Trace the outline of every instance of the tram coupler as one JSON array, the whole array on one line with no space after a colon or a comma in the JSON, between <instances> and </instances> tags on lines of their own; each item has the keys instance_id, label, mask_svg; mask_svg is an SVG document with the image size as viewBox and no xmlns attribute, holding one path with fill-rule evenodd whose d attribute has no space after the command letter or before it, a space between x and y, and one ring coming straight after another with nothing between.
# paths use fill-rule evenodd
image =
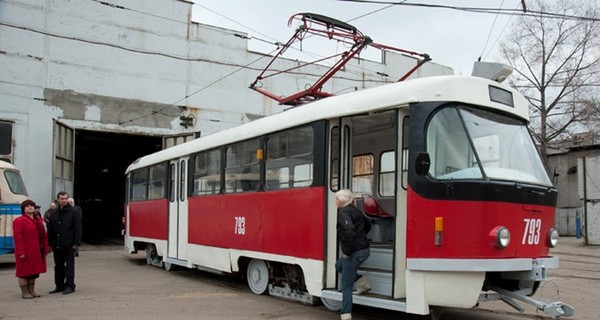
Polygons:
<instances>
[{"instance_id":1,"label":"tram coupler","mask_svg":"<svg viewBox=\"0 0 600 320\"><path fill-rule=\"evenodd\" d=\"M525 295L492 286L491 290L495 291L499 294L498 298L517 310L521 313L524 312L524 308L519 305L514 299L518 300L534 306L539 310L543 311L546 315L553 319L561 317L568 317L574 315L574 308L568 304L558 301L550 302L540 301L529 297ZM491 300L487 294L485 299Z\"/></svg>"}]
</instances>

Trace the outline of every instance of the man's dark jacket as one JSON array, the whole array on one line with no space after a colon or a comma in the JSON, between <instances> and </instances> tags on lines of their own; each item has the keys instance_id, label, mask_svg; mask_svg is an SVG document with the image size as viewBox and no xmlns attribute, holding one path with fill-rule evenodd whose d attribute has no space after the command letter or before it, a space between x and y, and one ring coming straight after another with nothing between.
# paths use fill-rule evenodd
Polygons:
<instances>
[{"instance_id":1,"label":"man's dark jacket","mask_svg":"<svg viewBox=\"0 0 600 320\"><path fill-rule=\"evenodd\" d=\"M82 213L80 207L68 205L63 208L57 207L51 215L50 218L50 222L47 226L48 239L50 246L54 249L66 249L81 245L82 233Z\"/></svg>"}]
</instances>

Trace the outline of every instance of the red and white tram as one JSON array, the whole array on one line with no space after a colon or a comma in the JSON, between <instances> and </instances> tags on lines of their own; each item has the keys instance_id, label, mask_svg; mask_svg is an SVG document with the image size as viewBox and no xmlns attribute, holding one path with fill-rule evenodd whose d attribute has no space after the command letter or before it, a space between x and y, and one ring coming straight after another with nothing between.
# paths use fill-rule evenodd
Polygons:
<instances>
[{"instance_id":1,"label":"red and white tram","mask_svg":"<svg viewBox=\"0 0 600 320\"><path fill-rule=\"evenodd\" d=\"M368 295L354 297L354 303L418 314L429 314L432 307L453 307L470 308L485 300L501 299L518 308L517 300L534 305L551 317L572 315L573 311L567 303L534 301L530 296L547 277L547 269L558 267L558 258L549 255L549 249L557 244L558 232L553 228L557 193L544 168L528 130L528 101L509 86L481 78L457 76L442 76L406 81L320 100L140 158L127 169L127 190L125 246L128 253L145 250L148 263L171 269L173 265L225 273L239 273L247 278L250 289L257 294L267 293L310 303L320 298L333 311L342 305L334 263L339 255L336 233L336 211L334 193L341 188L349 188L357 194L357 204L372 219L373 227L370 233L371 255L360 270L374 287Z\"/></svg>"}]
</instances>

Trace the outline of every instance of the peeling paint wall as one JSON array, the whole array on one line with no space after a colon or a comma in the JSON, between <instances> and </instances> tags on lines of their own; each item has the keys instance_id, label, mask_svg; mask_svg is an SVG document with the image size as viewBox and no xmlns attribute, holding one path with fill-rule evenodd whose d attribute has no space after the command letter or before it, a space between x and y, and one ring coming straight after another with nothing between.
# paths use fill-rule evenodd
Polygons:
<instances>
[{"instance_id":1,"label":"peeling paint wall","mask_svg":"<svg viewBox=\"0 0 600 320\"><path fill-rule=\"evenodd\" d=\"M52 122L57 120L76 129L93 130L161 136L201 131L203 136L284 110L273 101L249 89L249 85L271 57L247 50L247 40L235 36L236 31L190 22L192 2L176 0L110 0L106 1L36 0L2 0L0 7L0 119L15 122L15 164L22 169L32 197L43 203L51 201L53 160L52 145ZM386 64L364 60L343 72L327 90L337 92L355 87L362 88L382 84L376 73L398 74L397 68L414 65L414 59L390 53L385 58ZM304 73L285 76L267 89L273 92L291 92L305 89L305 85L315 81L314 74L323 74L323 68L315 65ZM451 68L430 63L417 75L452 74ZM193 114L197 119L194 126L185 128L180 125L179 116ZM299 62L282 60L274 66L280 69L286 69Z\"/></svg>"}]
</instances>

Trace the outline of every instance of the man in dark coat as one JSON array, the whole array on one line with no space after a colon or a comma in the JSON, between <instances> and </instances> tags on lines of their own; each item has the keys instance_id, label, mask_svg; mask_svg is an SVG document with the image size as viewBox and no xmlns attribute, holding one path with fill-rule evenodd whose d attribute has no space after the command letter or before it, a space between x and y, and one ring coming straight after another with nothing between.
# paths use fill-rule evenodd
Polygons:
<instances>
[{"instance_id":1,"label":"man in dark coat","mask_svg":"<svg viewBox=\"0 0 600 320\"><path fill-rule=\"evenodd\" d=\"M75 253L78 252L82 237L82 213L80 207L74 207L68 204L68 200L69 196L67 192L62 191L57 194L58 207L52 213L50 217L50 221L47 227L49 244L52 247L54 259L55 282L56 288L49 293L58 293L69 294L74 292L76 287L74 282L75 274Z\"/></svg>"}]
</instances>

